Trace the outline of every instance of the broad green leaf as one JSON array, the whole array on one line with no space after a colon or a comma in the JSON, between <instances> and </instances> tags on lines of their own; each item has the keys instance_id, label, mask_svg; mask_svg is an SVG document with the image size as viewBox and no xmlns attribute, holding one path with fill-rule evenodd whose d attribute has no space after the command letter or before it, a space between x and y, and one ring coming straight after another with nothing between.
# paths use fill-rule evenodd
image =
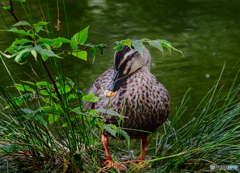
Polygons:
<instances>
[{"instance_id":1,"label":"broad green leaf","mask_svg":"<svg viewBox=\"0 0 240 173\"><path fill-rule=\"evenodd\" d=\"M87 101L93 102L97 102L99 99L100 98L96 96L92 93L89 93L89 94L82 97L82 100Z\"/></svg>"},{"instance_id":2,"label":"broad green leaf","mask_svg":"<svg viewBox=\"0 0 240 173\"><path fill-rule=\"evenodd\" d=\"M77 96L73 94L71 94L68 96L68 100L72 99L73 98L77 98Z\"/></svg>"},{"instance_id":3,"label":"broad green leaf","mask_svg":"<svg viewBox=\"0 0 240 173\"><path fill-rule=\"evenodd\" d=\"M4 6L2 7L6 10L11 8L11 6Z\"/></svg>"},{"instance_id":4,"label":"broad green leaf","mask_svg":"<svg viewBox=\"0 0 240 173\"><path fill-rule=\"evenodd\" d=\"M40 22L42 21L38 22L39 23L33 25L37 26L41 26L46 25L49 23L47 22Z\"/></svg>"},{"instance_id":5,"label":"broad green leaf","mask_svg":"<svg viewBox=\"0 0 240 173\"><path fill-rule=\"evenodd\" d=\"M49 92L45 90L40 90L40 92L39 90L40 94L45 95L49 95Z\"/></svg>"},{"instance_id":6,"label":"broad green leaf","mask_svg":"<svg viewBox=\"0 0 240 173\"><path fill-rule=\"evenodd\" d=\"M64 85L64 90L63 92L62 88L58 89L59 93L61 94L70 92L72 88L68 85Z\"/></svg>"},{"instance_id":7,"label":"broad green leaf","mask_svg":"<svg viewBox=\"0 0 240 173\"><path fill-rule=\"evenodd\" d=\"M23 81L21 82L27 83L31 85L35 85L35 83L28 81Z\"/></svg>"},{"instance_id":8,"label":"broad green leaf","mask_svg":"<svg viewBox=\"0 0 240 173\"><path fill-rule=\"evenodd\" d=\"M55 42L50 45L53 46L55 48L60 48L61 47L63 43L61 42Z\"/></svg>"},{"instance_id":9,"label":"broad green leaf","mask_svg":"<svg viewBox=\"0 0 240 173\"><path fill-rule=\"evenodd\" d=\"M75 108L71 111L77 114L83 114L83 113L80 108L81 107L77 107Z\"/></svg>"},{"instance_id":10,"label":"broad green leaf","mask_svg":"<svg viewBox=\"0 0 240 173\"><path fill-rule=\"evenodd\" d=\"M122 50L123 49L123 45L122 44L120 45L116 45L118 46L114 47L114 50Z\"/></svg>"},{"instance_id":11,"label":"broad green leaf","mask_svg":"<svg viewBox=\"0 0 240 173\"><path fill-rule=\"evenodd\" d=\"M35 113L36 112L31 109L23 108L21 108L22 111L27 114L31 115Z\"/></svg>"},{"instance_id":12,"label":"broad green leaf","mask_svg":"<svg viewBox=\"0 0 240 173\"><path fill-rule=\"evenodd\" d=\"M53 52L50 50L44 49L40 47L42 46L37 45L39 46L35 46L33 49L39 54L44 57L55 57L63 59L63 58L57 55Z\"/></svg>"},{"instance_id":13,"label":"broad green leaf","mask_svg":"<svg viewBox=\"0 0 240 173\"><path fill-rule=\"evenodd\" d=\"M71 79L66 77L66 79L67 83L68 83L73 87L75 84L74 83Z\"/></svg>"},{"instance_id":14,"label":"broad green leaf","mask_svg":"<svg viewBox=\"0 0 240 173\"><path fill-rule=\"evenodd\" d=\"M12 97L12 102L15 103L16 106L21 106L22 103L24 99L22 98L18 98L14 97L13 99ZM4 108L5 109L9 109L10 107L10 105L9 105Z\"/></svg>"},{"instance_id":15,"label":"broad green leaf","mask_svg":"<svg viewBox=\"0 0 240 173\"><path fill-rule=\"evenodd\" d=\"M123 43L123 45L127 45L131 50L131 40L129 39L125 39L127 40L121 40L121 43Z\"/></svg>"},{"instance_id":16,"label":"broad green leaf","mask_svg":"<svg viewBox=\"0 0 240 173\"><path fill-rule=\"evenodd\" d=\"M44 106L46 107L41 107L41 109L47 112L54 112L55 110L55 108L51 106Z\"/></svg>"},{"instance_id":17,"label":"broad green leaf","mask_svg":"<svg viewBox=\"0 0 240 173\"><path fill-rule=\"evenodd\" d=\"M20 21L18 22L12 26L16 26L27 25L31 27L30 23L29 23L25 21Z\"/></svg>"},{"instance_id":18,"label":"broad green leaf","mask_svg":"<svg viewBox=\"0 0 240 173\"><path fill-rule=\"evenodd\" d=\"M18 30L17 28L13 28L9 30L5 30L7 31L20 34L25 35L32 37L34 36L34 35L27 32L23 30Z\"/></svg>"},{"instance_id":19,"label":"broad green leaf","mask_svg":"<svg viewBox=\"0 0 240 173\"><path fill-rule=\"evenodd\" d=\"M115 137L116 137L116 133L115 130L111 129L113 128L107 124L104 124L104 129L108 131L109 133Z\"/></svg>"},{"instance_id":20,"label":"broad green leaf","mask_svg":"<svg viewBox=\"0 0 240 173\"><path fill-rule=\"evenodd\" d=\"M52 123L57 121L59 119L60 115L53 114L49 114L48 121L49 119L49 124L53 124Z\"/></svg>"},{"instance_id":21,"label":"broad green leaf","mask_svg":"<svg viewBox=\"0 0 240 173\"><path fill-rule=\"evenodd\" d=\"M45 38L41 38L37 40L40 41L46 44L50 45L54 43L52 40L53 39Z\"/></svg>"},{"instance_id":22,"label":"broad green leaf","mask_svg":"<svg viewBox=\"0 0 240 173\"><path fill-rule=\"evenodd\" d=\"M31 50L31 53L37 62L37 54L35 50Z\"/></svg>"},{"instance_id":23,"label":"broad green leaf","mask_svg":"<svg viewBox=\"0 0 240 173\"><path fill-rule=\"evenodd\" d=\"M68 125L69 124L66 123L62 124L62 127L67 127Z\"/></svg>"},{"instance_id":24,"label":"broad green leaf","mask_svg":"<svg viewBox=\"0 0 240 173\"><path fill-rule=\"evenodd\" d=\"M51 86L51 84L45 81L42 81L35 84L38 86L47 86L47 87Z\"/></svg>"},{"instance_id":25,"label":"broad green leaf","mask_svg":"<svg viewBox=\"0 0 240 173\"><path fill-rule=\"evenodd\" d=\"M143 56L143 43L139 40L135 40L131 42L133 43L132 44L139 53Z\"/></svg>"},{"instance_id":26,"label":"broad green leaf","mask_svg":"<svg viewBox=\"0 0 240 173\"><path fill-rule=\"evenodd\" d=\"M15 84L16 88L21 91L29 91L33 92L34 90L35 89L28 87L30 86L19 84Z\"/></svg>"},{"instance_id":27,"label":"broad green leaf","mask_svg":"<svg viewBox=\"0 0 240 173\"><path fill-rule=\"evenodd\" d=\"M42 56L43 61L45 61L50 57L45 56Z\"/></svg>"},{"instance_id":28,"label":"broad green leaf","mask_svg":"<svg viewBox=\"0 0 240 173\"><path fill-rule=\"evenodd\" d=\"M130 145L130 138L128 134L123 130L121 128L117 127L117 133L124 137L127 141L128 145L129 147Z\"/></svg>"},{"instance_id":29,"label":"broad green leaf","mask_svg":"<svg viewBox=\"0 0 240 173\"><path fill-rule=\"evenodd\" d=\"M158 40L159 42L160 43L169 50L170 54L171 53L171 49L175 50L176 51L181 53L183 57L184 57L184 56L183 52L177 49L171 45L171 43L165 40Z\"/></svg>"},{"instance_id":30,"label":"broad green leaf","mask_svg":"<svg viewBox=\"0 0 240 173\"><path fill-rule=\"evenodd\" d=\"M89 144L93 145L94 146L98 146L98 142L94 139L90 137L88 137Z\"/></svg>"},{"instance_id":31,"label":"broad green leaf","mask_svg":"<svg viewBox=\"0 0 240 173\"><path fill-rule=\"evenodd\" d=\"M120 117L121 118L129 118L127 117L126 117L122 115L121 115L116 112L112 110L102 109L96 109L96 111L100 111L99 112L108 114Z\"/></svg>"},{"instance_id":32,"label":"broad green leaf","mask_svg":"<svg viewBox=\"0 0 240 173\"><path fill-rule=\"evenodd\" d=\"M64 109L59 108L57 109L56 109L55 113L59 115L61 115L65 114L63 110Z\"/></svg>"},{"instance_id":33,"label":"broad green leaf","mask_svg":"<svg viewBox=\"0 0 240 173\"><path fill-rule=\"evenodd\" d=\"M15 57L14 62L15 62L21 65L26 63L28 61L23 62L25 63L20 63L20 61L28 55L31 50L30 48L26 48L22 50L23 51L18 52L17 56Z\"/></svg>"},{"instance_id":34,"label":"broad green leaf","mask_svg":"<svg viewBox=\"0 0 240 173\"><path fill-rule=\"evenodd\" d=\"M151 40L153 41L148 41L148 43L152 46L156 47L158 49L162 52L164 58L164 53L162 45L157 41L155 40Z\"/></svg>"},{"instance_id":35,"label":"broad green leaf","mask_svg":"<svg viewBox=\"0 0 240 173\"><path fill-rule=\"evenodd\" d=\"M44 118L42 114L38 114L35 116L37 120L38 120L46 127L47 127L47 123Z\"/></svg>"},{"instance_id":36,"label":"broad green leaf","mask_svg":"<svg viewBox=\"0 0 240 173\"><path fill-rule=\"evenodd\" d=\"M58 38L54 38L52 41L55 43L56 42L71 43L71 40L61 37Z\"/></svg>"},{"instance_id":37,"label":"broad green leaf","mask_svg":"<svg viewBox=\"0 0 240 173\"><path fill-rule=\"evenodd\" d=\"M68 53L73 55L81 59L86 60L87 60L87 51L81 51L77 52L68 52ZM75 51L76 51L76 50L75 49Z\"/></svg>"},{"instance_id":38,"label":"broad green leaf","mask_svg":"<svg viewBox=\"0 0 240 173\"><path fill-rule=\"evenodd\" d=\"M88 36L88 30L89 26L85 28L81 31L77 33L72 37L71 42L72 40L71 45L72 49L76 49L78 48L78 44L82 44L80 45L84 44Z\"/></svg>"}]
</instances>

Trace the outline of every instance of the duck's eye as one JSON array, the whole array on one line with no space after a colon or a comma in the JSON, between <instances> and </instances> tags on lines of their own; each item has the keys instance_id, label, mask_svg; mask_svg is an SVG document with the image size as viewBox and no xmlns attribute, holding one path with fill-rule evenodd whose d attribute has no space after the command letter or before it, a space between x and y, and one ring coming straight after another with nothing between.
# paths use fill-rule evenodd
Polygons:
<instances>
[{"instance_id":1,"label":"duck's eye","mask_svg":"<svg viewBox=\"0 0 240 173\"><path fill-rule=\"evenodd\" d=\"M127 58L129 60L131 60L133 56L131 55L133 54L129 54Z\"/></svg>"}]
</instances>

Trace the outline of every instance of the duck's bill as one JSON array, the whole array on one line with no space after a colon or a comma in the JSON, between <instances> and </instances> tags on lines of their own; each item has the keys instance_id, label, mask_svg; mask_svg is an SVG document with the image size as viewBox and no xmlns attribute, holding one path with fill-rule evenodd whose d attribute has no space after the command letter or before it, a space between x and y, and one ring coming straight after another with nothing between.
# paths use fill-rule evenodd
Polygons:
<instances>
[{"instance_id":1,"label":"duck's bill","mask_svg":"<svg viewBox=\"0 0 240 173\"><path fill-rule=\"evenodd\" d=\"M115 92L107 90L105 90L104 93L105 96L108 97L112 97L117 94L117 91Z\"/></svg>"}]
</instances>

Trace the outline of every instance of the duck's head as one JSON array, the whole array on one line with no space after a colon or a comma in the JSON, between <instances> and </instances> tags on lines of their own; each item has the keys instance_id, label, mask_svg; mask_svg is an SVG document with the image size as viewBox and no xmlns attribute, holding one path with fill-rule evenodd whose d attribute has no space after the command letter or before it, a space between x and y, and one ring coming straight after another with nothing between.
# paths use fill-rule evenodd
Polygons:
<instances>
[{"instance_id":1,"label":"duck's head","mask_svg":"<svg viewBox=\"0 0 240 173\"><path fill-rule=\"evenodd\" d=\"M151 56L147 48L143 45L143 56L132 46L131 45L131 50L128 46L124 45L122 50L119 50L115 52L114 59L114 72L112 80L108 87L105 91L105 95L108 97L111 97L115 95L120 88L124 81L126 81L127 77L138 70L139 69L145 67L149 70L150 70Z\"/></svg>"}]
</instances>

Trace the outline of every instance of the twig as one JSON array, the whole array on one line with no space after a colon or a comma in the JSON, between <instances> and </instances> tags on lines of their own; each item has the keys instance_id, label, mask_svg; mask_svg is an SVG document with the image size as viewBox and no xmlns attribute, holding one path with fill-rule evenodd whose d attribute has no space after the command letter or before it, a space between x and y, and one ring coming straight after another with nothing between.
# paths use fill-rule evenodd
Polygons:
<instances>
[{"instance_id":1,"label":"twig","mask_svg":"<svg viewBox=\"0 0 240 173\"><path fill-rule=\"evenodd\" d=\"M87 47L76 51L65 50L61 50L53 48L52 50L56 51L67 52L78 52L89 49L92 47ZM116 45L117 44L113 44L105 47L103 48L109 48Z\"/></svg>"}]
</instances>

